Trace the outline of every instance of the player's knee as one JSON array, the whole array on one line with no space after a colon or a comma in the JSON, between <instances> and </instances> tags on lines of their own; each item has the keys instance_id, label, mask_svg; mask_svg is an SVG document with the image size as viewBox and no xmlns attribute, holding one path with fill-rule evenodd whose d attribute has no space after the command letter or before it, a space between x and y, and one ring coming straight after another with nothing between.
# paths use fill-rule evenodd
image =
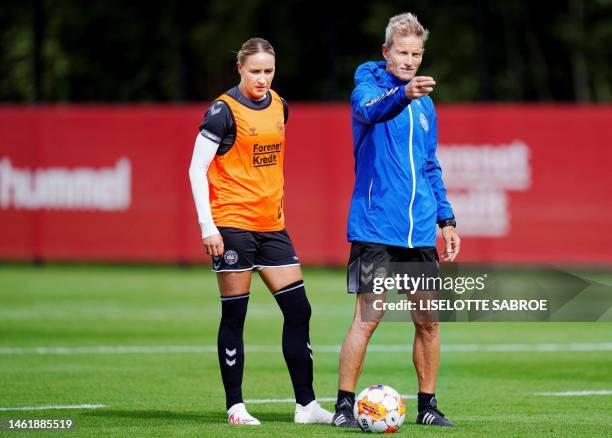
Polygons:
<instances>
[{"instance_id":1,"label":"player's knee","mask_svg":"<svg viewBox=\"0 0 612 438\"><path fill-rule=\"evenodd\" d=\"M221 320L220 324L225 327L232 328L239 328L243 327L246 318L249 294L245 293L244 295L229 297L221 297L222 303Z\"/></svg>"},{"instance_id":2,"label":"player's knee","mask_svg":"<svg viewBox=\"0 0 612 438\"><path fill-rule=\"evenodd\" d=\"M305 295L304 299L297 301L284 315L286 321L298 324L308 324L310 320L312 313L311 305Z\"/></svg>"},{"instance_id":3,"label":"player's knee","mask_svg":"<svg viewBox=\"0 0 612 438\"><path fill-rule=\"evenodd\" d=\"M369 339L372 335L376 329L379 323L378 321L367 321L353 320L353 331L357 333L360 337Z\"/></svg>"},{"instance_id":4,"label":"player's knee","mask_svg":"<svg viewBox=\"0 0 612 438\"><path fill-rule=\"evenodd\" d=\"M429 337L433 337L438 336L439 332L439 322L415 322L415 328L418 334L423 335Z\"/></svg>"},{"instance_id":5,"label":"player's knee","mask_svg":"<svg viewBox=\"0 0 612 438\"><path fill-rule=\"evenodd\" d=\"M305 289L302 281L289 285L273 294L274 295L284 316L285 323L296 324L308 324L312 314L311 306L305 292Z\"/></svg>"},{"instance_id":6,"label":"player's knee","mask_svg":"<svg viewBox=\"0 0 612 438\"><path fill-rule=\"evenodd\" d=\"M305 302L303 309L303 313L305 321L309 322L312 315L312 309L310 304L307 298L306 297Z\"/></svg>"}]
</instances>

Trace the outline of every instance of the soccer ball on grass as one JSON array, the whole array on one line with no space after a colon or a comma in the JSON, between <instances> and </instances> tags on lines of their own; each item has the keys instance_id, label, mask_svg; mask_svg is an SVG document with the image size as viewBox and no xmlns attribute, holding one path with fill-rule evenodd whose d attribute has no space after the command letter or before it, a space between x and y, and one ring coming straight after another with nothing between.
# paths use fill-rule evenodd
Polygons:
<instances>
[{"instance_id":1,"label":"soccer ball on grass","mask_svg":"<svg viewBox=\"0 0 612 438\"><path fill-rule=\"evenodd\" d=\"M366 432L385 433L392 433L397 431L404 421L405 417L406 409L405 401L397 391L390 387L385 385L374 385L363 390L356 399L354 407L354 415L361 429Z\"/></svg>"}]
</instances>

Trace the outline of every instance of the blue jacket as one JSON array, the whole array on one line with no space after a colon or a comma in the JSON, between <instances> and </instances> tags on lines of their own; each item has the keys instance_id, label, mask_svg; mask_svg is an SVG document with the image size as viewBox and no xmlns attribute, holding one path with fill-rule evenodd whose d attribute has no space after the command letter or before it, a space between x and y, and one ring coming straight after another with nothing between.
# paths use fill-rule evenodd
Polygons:
<instances>
[{"instance_id":1,"label":"blue jacket","mask_svg":"<svg viewBox=\"0 0 612 438\"><path fill-rule=\"evenodd\" d=\"M436 222L455 217L447 198L440 165L436 157L437 139L437 120L433 103L430 97L422 97L411 101L407 98L403 86L407 84L385 70L386 62L366 62L357 68L355 75L355 87L351 95L352 111L352 124L356 179L351 202L348 225L348 240L383 244L401 247L434 247L436 238Z\"/></svg>"}]
</instances>

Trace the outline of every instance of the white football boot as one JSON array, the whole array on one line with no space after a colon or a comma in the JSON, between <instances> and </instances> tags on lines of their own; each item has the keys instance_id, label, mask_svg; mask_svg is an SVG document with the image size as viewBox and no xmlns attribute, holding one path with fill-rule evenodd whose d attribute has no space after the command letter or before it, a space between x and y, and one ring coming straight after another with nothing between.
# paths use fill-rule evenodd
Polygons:
<instances>
[{"instance_id":1,"label":"white football boot","mask_svg":"<svg viewBox=\"0 0 612 438\"><path fill-rule=\"evenodd\" d=\"M250 415L247 411L244 403L237 403L230 407L227 412L228 414L228 420L229 424L244 425L260 425L261 423L259 420Z\"/></svg>"},{"instance_id":2,"label":"white football boot","mask_svg":"<svg viewBox=\"0 0 612 438\"><path fill-rule=\"evenodd\" d=\"M305 406L296 403L295 417L294 415L294 422L300 424L311 424L316 423L331 424L333 416L333 414L320 406L316 400L314 400Z\"/></svg>"}]
</instances>

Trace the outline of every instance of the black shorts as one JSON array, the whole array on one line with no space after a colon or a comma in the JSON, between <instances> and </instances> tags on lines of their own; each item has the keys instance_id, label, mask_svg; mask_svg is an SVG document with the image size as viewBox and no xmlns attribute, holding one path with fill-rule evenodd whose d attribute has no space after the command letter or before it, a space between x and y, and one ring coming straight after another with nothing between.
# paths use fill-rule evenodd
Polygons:
<instances>
[{"instance_id":1,"label":"black shorts","mask_svg":"<svg viewBox=\"0 0 612 438\"><path fill-rule=\"evenodd\" d=\"M270 232L257 232L228 227L220 227L219 231L224 243L224 256L213 257L213 272L220 272L243 271L273 267L282 267L300 265L290 238L286 230Z\"/></svg>"},{"instance_id":2,"label":"black shorts","mask_svg":"<svg viewBox=\"0 0 612 438\"><path fill-rule=\"evenodd\" d=\"M373 293L373 281L375 277L382 276L387 277L399 273L417 277L422 276L435 277L439 276L439 260L436 247L407 248L374 243L358 242L352 242L347 272L347 292L352 293Z\"/></svg>"}]
</instances>

